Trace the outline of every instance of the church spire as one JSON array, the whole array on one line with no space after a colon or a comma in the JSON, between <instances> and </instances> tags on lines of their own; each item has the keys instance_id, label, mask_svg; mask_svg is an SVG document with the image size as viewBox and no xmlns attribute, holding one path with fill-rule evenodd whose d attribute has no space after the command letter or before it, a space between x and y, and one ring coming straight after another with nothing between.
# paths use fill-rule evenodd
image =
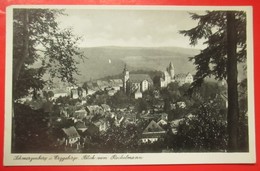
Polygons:
<instances>
[{"instance_id":1,"label":"church spire","mask_svg":"<svg viewBox=\"0 0 260 171\"><path fill-rule=\"evenodd\" d=\"M127 70L128 72L127 67L127 65L125 63L123 72L126 73Z\"/></svg>"},{"instance_id":2,"label":"church spire","mask_svg":"<svg viewBox=\"0 0 260 171\"><path fill-rule=\"evenodd\" d=\"M128 81L130 77L129 72L127 69L126 64L125 64L123 72L123 88L125 93L127 90L126 86L127 88L127 81Z\"/></svg>"},{"instance_id":3,"label":"church spire","mask_svg":"<svg viewBox=\"0 0 260 171\"><path fill-rule=\"evenodd\" d=\"M169 67L169 69L173 69L174 68L172 62L170 62Z\"/></svg>"},{"instance_id":4,"label":"church spire","mask_svg":"<svg viewBox=\"0 0 260 171\"><path fill-rule=\"evenodd\" d=\"M174 71L174 67L171 61L169 65L168 71L172 80L174 79L175 75Z\"/></svg>"}]
</instances>

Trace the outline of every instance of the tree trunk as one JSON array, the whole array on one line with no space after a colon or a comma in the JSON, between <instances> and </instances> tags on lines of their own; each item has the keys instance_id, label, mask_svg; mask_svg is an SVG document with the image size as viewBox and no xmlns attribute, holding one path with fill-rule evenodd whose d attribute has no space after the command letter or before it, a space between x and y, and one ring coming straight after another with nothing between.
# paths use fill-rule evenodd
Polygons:
<instances>
[{"instance_id":1,"label":"tree trunk","mask_svg":"<svg viewBox=\"0 0 260 171\"><path fill-rule=\"evenodd\" d=\"M23 40L23 52L18 60L13 62L13 86L12 88L14 93L15 87L16 89L17 80L19 79L19 75L22 67L25 61L25 59L29 57L29 33L28 26L29 20L28 16L28 12L25 8L23 15L23 37L21 37ZM16 136L15 132L16 132L15 128L16 128L15 118L14 103L14 96L13 98L13 102L12 109L13 107L12 116L12 147L11 151L14 152L15 152L16 142L15 140Z\"/></svg>"},{"instance_id":2,"label":"tree trunk","mask_svg":"<svg viewBox=\"0 0 260 171\"><path fill-rule=\"evenodd\" d=\"M20 57L20 58L15 61L14 60L13 67L13 87L15 87L18 79L19 79L19 75L22 67L27 57L28 59L29 55L29 27L28 29L29 21L28 12L25 8L23 15L23 36L21 37L23 45L23 52Z\"/></svg>"},{"instance_id":3,"label":"tree trunk","mask_svg":"<svg viewBox=\"0 0 260 171\"><path fill-rule=\"evenodd\" d=\"M237 45L237 33L235 23L236 23L235 18L235 12L231 11L228 11L227 14L227 74L228 96L228 109L227 120L228 124L227 128L228 134L228 151L230 152L234 152L238 151L238 139L239 141L238 134L239 119L238 100L237 79L238 72L237 69L237 51L236 53Z\"/></svg>"}]
</instances>

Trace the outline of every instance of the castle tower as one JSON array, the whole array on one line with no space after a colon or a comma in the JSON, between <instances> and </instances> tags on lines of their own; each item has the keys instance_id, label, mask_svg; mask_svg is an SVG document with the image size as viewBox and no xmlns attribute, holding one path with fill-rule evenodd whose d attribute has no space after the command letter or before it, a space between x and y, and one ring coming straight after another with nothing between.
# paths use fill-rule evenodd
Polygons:
<instances>
[{"instance_id":1,"label":"castle tower","mask_svg":"<svg viewBox=\"0 0 260 171\"><path fill-rule=\"evenodd\" d=\"M174 71L174 67L171 61L168 68L168 71L170 75L172 80L173 80L175 75Z\"/></svg>"},{"instance_id":2,"label":"castle tower","mask_svg":"<svg viewBox=\"0 0 260 171\"><path fill-rule=\"evenodd\" d=\"M126 89L127 85L127 82L129 78L129 71L127 70L126 63L123 71L123 89L125 93L127 91L127 87Z\"/></svg>"}]
</instances>

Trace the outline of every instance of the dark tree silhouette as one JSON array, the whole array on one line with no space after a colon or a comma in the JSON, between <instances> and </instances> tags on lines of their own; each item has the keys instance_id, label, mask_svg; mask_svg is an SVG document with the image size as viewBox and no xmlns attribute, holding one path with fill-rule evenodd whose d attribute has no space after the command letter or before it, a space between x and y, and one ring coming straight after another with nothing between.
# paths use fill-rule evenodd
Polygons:
<instances>
[{"instance_id":1,"label":"dark tree silhouette","mask_svg":"<svg viewBox=\"0 0 260 171\"><path fill-rule=\"evenodd\" d=\"M13 12L13 88L13 99L14 101L29 94L32 89L35 98L38 91L42 89L47 81L42 78L45 73L49 73L51 78L55 77L70 83L75 83L74 75L78 73L76 56L82 58L83 54L79 50L77 44L79 37L73 35L71 29L60 29L56 20L57 16L63 14L63 10L35 9L14 9ZM12 137L13 146L14 145L16 136L15 128L16 124L15 113L20 112L13 108L13 117L12 128L13 132ZM54 95L52 94L46 93L49 95Z\"/></svg>"},{"instance_id":2,"label":"dark tree silhouette","mask_svg":"<svg viewBox=\"0 0 260 171\"><path fill-rule=\"evenodd\" d=\"M196 45L199 39L207 39L204 43L208 46L199 54L191 58L196 66L197 71L195 75L196 79L192 86L194 87L199 85L203 82L204 78L213 75L219 80L226 79L228 88L228 113L227 117L228 125L228 149L230 152L235 151L239 151L239 147L238 143L239 137L238 127L239 119L238 94L237 87L237 77L238 73L237 68L237 63L246 61L246 13L242 11L207 11L205 15L191 14L191 18L194 20L198 20L198 25L192 29L180 31L180 33L190 37L190 45Z\"/></svg>"},{"instance_id":3,"label":"dark tree silhouette","mask_svg":"<svg viewBox=\"0 0 260 171\"><path fill-rule=\"evenodd\" d=\"M14 9L13 13L13 78L14 98L16 99L28 95L30 89L34 89L36 91L42 89L46 82L42 77L47 71L51 78L57 77L63 81L74 83L75 81L75 74L78 74L77 64L78 62L76 56L82 58L83 54L79 50L77 43L80 38L72 34L72 29L60 29L56 20L57 16L63 14L63 11L59 10L39 9Z\"/></svg>"}]
</instances>

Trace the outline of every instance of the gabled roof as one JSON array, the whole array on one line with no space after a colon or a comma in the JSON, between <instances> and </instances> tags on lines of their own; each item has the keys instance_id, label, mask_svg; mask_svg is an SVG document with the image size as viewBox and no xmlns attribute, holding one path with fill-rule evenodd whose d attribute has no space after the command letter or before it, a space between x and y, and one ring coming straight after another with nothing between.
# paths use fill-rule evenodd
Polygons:
<instances>
[{"instance_id":1,"label":"gabled roof","mask_svg":"<svg viewBox=\"0 0 260 171\"><path fill-rule=\"evenodd\" d=\"M120 79L113 79L109 80L109 82L110 86L119 86L124 83L123 82L121 79Z\"/></svg>"},{"instance_id":2,"label":"gabled roof","mask_svg":"<svg viewBox=\"0 0 260 171\"><path fill-rule=\"evenodd\" d=\"M86 111L85 109L81 109L74 112L77 113L84 113L85 115Z\"/></svg>"},{"instance_id":3,"label":"gabled roof","mask_svg":"<svg viewBox=\"0 0 260 171\"><path fill-rule=\"evenodd\" d=\"M182 73L181 74L177 74L175 75L175 79L181 78L179 79L183 78L186 78L187 75Z\"/></svg>"},{"instance_id":4,"label":"gabled roof","mask_svg":"<svg viewBox=\"0 0 260 171\"><path fill-rule=\"evenodd\" d=\"M85 126L84 122L79 121L75 123L75 128L78 129L87 129L86 124Z\"/></svg>"},{"instance_id":5,"label":"gabled roof","mask_svg":"<svg viewBox=\"0 0 260 171\"><path fill-rule=\"evenodd\" d=\"M54 89L51 91L55 94L67 94L67 91L62 89Z\"/></svg>"},{"instance_id":6,"label":"gabled roof","mask_svg":"<svg viewBox=\"0 0 260 171\"><path fill-rule=\"evenodd\" d=\"M165 132L165 130L158 125L153 119L144 130L143 133L143 134L156 133Z\"/></svg>"},{"instance_id":7,"label":"gabled roof","mask_svg":"<svg viewBox=\"0 0 260 171\"><path fill-rule=\"evenodd\" d=\"M114 82L118 84L122 84L123 83L122 79L113 79Z\"/></svg>"},{"instance_id":8,"label":"gabled roof","mask_svg":"<svg viewBox=\"0 0 260 171\"><path fill-rule=\"evenodd\" d=\"M109 86L109 82L107 81L98 80L97 83L98 86L100 87Z\"/></svg>"},{"instance_id":9,"label":"gabled roof","mask_svg":"<svg viewBox=\"0 0 260 171\"><path fill-rule=\"evenodd\" d=\"M110 110L110 106L106 104L101 104L101 107L105 110Z\"/></svg>"},{"instance_id":10,"label":"gabled roof","mask_svg":"<svg viewBox=\"0 0 260 171\"><path fill-rule=\"evenodd\" d=\"M189 75L192 75L190 73L184 74L186 73L182 73L180 74L176 74L175 77L176 78L178 79L179 77L179 79L184 78L185 78Z\"/></svg>"},{"instance_id":11,"label":"gabled roof","mask_svg":"<svg viewBox=\"0 0 260 171\"><path fill-rule=\"evenodd\" d=\"M87 113L86 110L82 109L80 110L78 110L74 112L73 116L77 118L77 119L81 119L85 118Z\"/></svg>"},{"instance_id":12,"label":"gabled roof","mask_svg":"<svg viewBox=\"0 0 260 171\"><path fill-rule=\"evenodd\" d=\"M132 82L139 83L145 80L146 80L151 83L152 83L152 80L149 75L145 74L130 74L130 76L129 81Z\"/></svg>"},{"instance_id":13,"label":"gabled roof","mask_svg":"<svg viewBox=\"0 0 260 171\"><path fill-rule=\"evenodd\" d=\"M62 129L64 133L65 133L68 138L76 138L80 137L80 136L77 131L75 127L73 126L72 126L68 128L64 128Z\"/></svg>"}]
</instances>

